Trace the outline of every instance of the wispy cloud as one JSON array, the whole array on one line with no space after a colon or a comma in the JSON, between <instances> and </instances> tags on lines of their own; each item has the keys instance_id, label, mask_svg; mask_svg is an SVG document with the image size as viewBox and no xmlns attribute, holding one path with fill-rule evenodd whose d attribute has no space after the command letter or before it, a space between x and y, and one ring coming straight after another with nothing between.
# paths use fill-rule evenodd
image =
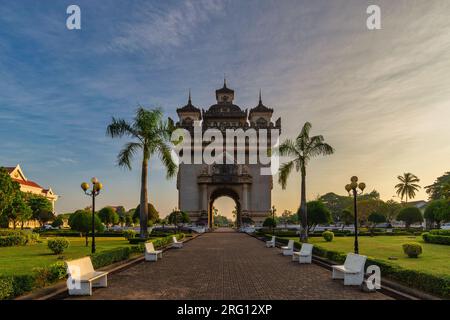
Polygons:
<instances>
[{"instance_id":1,"label":"wispy cloud","mask_svg":"<svg viewBox=\"0 0 450 320\"><path fill-rule=\"evenodd\" d=\"M112 40L110 48L128 51L150 50L155 51L164 50L173 47L179 47L195 36L197 29L220 13L224 2L217 0L190 0L181 2L178 6L172 7L165 6L160 3L149 3L141 4L133 14L131 21L120 23L118 27L119 35Z\"/></svg>"}]
</instances>

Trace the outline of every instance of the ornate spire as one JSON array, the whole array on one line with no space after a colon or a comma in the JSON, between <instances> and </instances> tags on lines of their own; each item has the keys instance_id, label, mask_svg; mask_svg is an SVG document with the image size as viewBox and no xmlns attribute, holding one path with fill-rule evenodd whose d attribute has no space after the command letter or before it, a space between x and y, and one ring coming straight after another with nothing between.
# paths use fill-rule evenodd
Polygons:
<instances>
[{"instance_id":1,"label":"ornate spire","mask_svg":"<svg viewBox=\"0 0 450 320\"><path fill-rule=\"evenodd\" d=\"M259 105L262 105L262 99L261 88L259 91Z\"/></svg>"},{"instance_id":2,"label":"ornate spire","mask_svg":"<svg viewBox=\"0 0 450 320\"><path fill-rule=\"evenodd\" d=\"M192 104L191 99L191 90L189 87L189 94L188 101L188 105L191 105Z\"/></svg>"},{"instance_id":3,"label":"ornate spire","mask_svg":"<svg viewBox=\"0 0 450 320\"><path fill-rule=\"evenodd\" d=\"M224 83L223 88L227 88L226 83L226 76L224 72Z\"/></svg>"}]
</instances>

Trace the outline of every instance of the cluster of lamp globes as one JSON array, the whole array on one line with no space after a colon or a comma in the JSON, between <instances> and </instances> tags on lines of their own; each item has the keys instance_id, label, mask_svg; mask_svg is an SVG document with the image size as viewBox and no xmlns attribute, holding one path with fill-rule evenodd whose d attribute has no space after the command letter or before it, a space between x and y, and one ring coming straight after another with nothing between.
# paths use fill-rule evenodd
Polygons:
<instances>
[{"instance_id":1,"label":"cluster of lamp globes","mask_svg":"<svg viewBox=\"0 0 450 320\"><path fill-rule=\"evenodd\" d=\"M91 180L92 186L93 184L92 192L98 194L103 187L102 183L99 182L97 178L93 177ZM86 193L90 187L90 186L87 182L83 182L81 185L82 190Z\"/></svg>"},{"instance_id":2,"label":"cluster of lamp globes","mask_svg":"<svg viewBox=\"0 0 450 320\"><path fill-rule=\"evenodd\" d=\"M348 193L349 193L353 190L354 192L358 188L363 192L366 187L366 185L364 182L360 182L358 185L358 177L356 176L354 176L350 178L351 182L351 183L346 185L345 188Z\"/></svg>"}]
</instances>

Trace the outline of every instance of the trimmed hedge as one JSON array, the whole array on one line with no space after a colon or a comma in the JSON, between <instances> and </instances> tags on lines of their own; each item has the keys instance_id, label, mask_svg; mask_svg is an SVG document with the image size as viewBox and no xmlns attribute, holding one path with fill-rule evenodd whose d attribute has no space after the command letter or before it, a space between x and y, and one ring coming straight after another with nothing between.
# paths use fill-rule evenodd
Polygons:
<instances>
[{"instance_id":1,"label":"trimmed hedge","mask_svg":"<svg viewBox=\"0 0 450 320\"><path fill-rule=\"evenodd\" d=\"M392 231L394 232L389 233L385 231L376 231L377 229L372 233L368 231L360 231L357 236L401 236L414 235L418 236L423 233L420 231L410 231L412 232L397 230ZM299 237L298 231L275 231L275 236L280 237ZM328 230L329 231L333 232L335 237L353 236L352 232L348 230L332 230ZM322 237L322 232L312 232L308 234L308 237ZM260 230L256 234L261 236L266 234L268 231Z\"/></svg>"},{"instance_id":2,"label":"trimmed hedge","mask_svg":"<svg viewBox=\"0 0 450 320\"><path fill-rule=\"evenodd\" d=\"M71 230L49 230L47 231L42 231L38 233L42 236L49 237L82 237L83 235L82 233L77 231ZM113 232L109 231L111 232L96 232L95 235L97 237L124 237L124 233L122 231L118 232ZM92 234L93 233L89 232L88 236L91 236Z\"/></svg>"},{"instance_id":3,"label":"trimmed hedge","mask_svg":"<svg viewBox=\"0 0 450 320\"><path fill-rule=\"evenodd\" d=\"M429 243L445 245L450 245L450 236L448 236L437 234L433 234L430 232L431 233L426 233L422 234L422 237L425 242Z\"/></svg>"},{"instance_id":4,"label":"trimmed hedge","mask_svg":"<svg viewBox=\"0 0 450 320\"><path fill-rule=\"evenodd\" d=\"M450 230L443 230L437 229L435 230L431 230L430 233L434 235L450 236Z\"/></svg>"},{"instance_id":5,"label":"trimmed hedge","mask_svg":"<svg viewBox=\"0 0 450 320\"><path fill-rule=\"evenodd\" d=\"M93 254L91 257L92 263L95 269L99 268L121 261L129 259L131 255L135 253L140 253L144 250L139 246L131 246L129 247L125 247L108 250Z\"/></svg>"},{"instance_id":6,"label":"trimmed hedge","mask_svg":"<svg viewBox=\"0 0 450 320\"><path fill-rule=\"evenodd\" d=\"M155 247L162 247L171 243L172 241L172 237L175 236L177 237L177 240L183 239L185 235L183 234L185 233L177 233L179 234L175 234L165 235L164 238L159 238L152 240L153 234L148 238L141 238L137 237L128 239L129 243L134 245L137 244L142 244L149 241L153 242Z\"/></svg>"}]
</instances>

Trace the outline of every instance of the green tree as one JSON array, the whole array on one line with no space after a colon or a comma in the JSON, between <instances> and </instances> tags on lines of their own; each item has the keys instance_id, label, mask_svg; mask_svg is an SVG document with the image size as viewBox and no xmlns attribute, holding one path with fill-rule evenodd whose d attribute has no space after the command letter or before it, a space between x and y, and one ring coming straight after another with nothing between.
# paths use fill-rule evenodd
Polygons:
<instances>
[{"instance_id":1,"label":"green tree","mask_svg":"<svg viewBox=\"0 0 450 320\"><path fill-rule=\"evenodd\" d=\"M345 226L354 223L354 216L351 210L347 209L344 209L342 212L342 217L341 221L342 225L342 230L344 230Z\"/></svg>"},{"instance_id":2,"label":"green tree","mask_svg":"<svg viewBox=\"0 0 450 320\"><path fill-rule=\"evenodd\" d=\"M326 194L319 197L318 200L322 202L330 211L334 222L343 222L343 216L344 210L352 204L352 200L350 197L346 196L339 195L332 192Z\"/></svg>"},{"instance_id":3,"label":"green tree","mask_svg":"<svg viewBox=\"0 0 450 320\"><path fill-rule=\"evenodd\" d=\"M141 238L147 238L148 234L147 228L148 224L148 167L149 161L152 155L158 155L163 164L166 169L166 174L167 178L173 177L176 173L177 166L173 161L171 155L170 140L170 136L173 129L173 124L162 119L162 113L159 109L151 110L146 110L140 107L136 112L132 124L122 119L117 119L113 118L111 123L107 128L107 135L113 138L119 138L126 136L133 138L135 141L127 143L118 155L118 165L130 169L132 160L138 151L142 151L141 176L140 215L140 234Z\"/></svg>"},{"instance_id":4,"label":"green tree","mask_svg":"<svg viewBox=\"0 0 450 320\"><path fill-rule=\"evenodd\" d=\"M400 182L394 187L397 189L397 193L401 198L402 201L404 197L406 201L406 203L408 202L408 198L412 200L415 196L415 194L421 187L416 183L420 182L420 179L415 175L411 173L404 173L402 177L400 174L397 178Z\"/></svg>"},{"instance_id":5,"label":"green tree","mask_svg":"<svg viewBox=\"0 0 450 320\"><path fill-rule=\"evenodd\" d=\"M441 221L449 221L450 219L450 200L440 199L438 200L434 200L430 202L427 206L425 210L424 216L426 220L428 220L429 223L438 225L437 226L438 229L440 226Z\"/></svg>"},{"instance_id":6,"label":"green tree","mask_svg":"<svg viewBox=\"0 0 450 320\"><path fill-rule=\"evenodd\" d=\"M49 221L54 220L55 216L52 211L53 209L51 202L46 198L40 195L28 194L27 199L28 204L32 211L32 218L39 221L40 225L42 226Z\"/></svg>"},{"instance_id":7,"label":"green tree","mask_svg":"<svg viewBox=\"0 0 450 320\"><path fill-rule=\"evenodd\" d=\"M84 210L78 210L71 214L68 221L69 225L73 230L81 232L85 237L85 242L86 248L88 245L88 239L89 233L92 229L92 213L88 211ZM95 230L98 232L104 231L104 227L99 218L97 214L95 214L94 219Z\"/></svg>"},{"instance_id":8,"label":"green tree","mask_svg":"<svg viewBox=\"0 0 450 320\"><path fill-rule=\"evenodd\" d=\"M148 203L148 211L147 209L148 215L148 222L153 225L153 224L157 222L159 218L159 213L153 205L154 204ZM140 205L138 205L134 211L133 216L133 221L138 222L140 218Z\"/></svg>"},{"instance_id":9,"label":"green tree","mask_svg":"<svg viewBox=\"0 0 450 320\"><path fill-rule=\"evenodd\" d=\"M0 215L1 217L6 209L11 206L17 194L20 193L20 184L15 181L11 178L8 172L4 167L0 167Z\"/></svg>"},{"instance_id":10,"label":"green tree","mask_svg":"<svg viewBox=\"0 0 450 320\"><path fill-rule=\"evenodd\" d=\"M190 220L189 216L185 212L178 210L173 210L175 211L171 212L167 218L168 222L171 224L177 225L181 223L189 223L190 221Z\"/></svg>"},{"instance_id":11,"label":"green tree","mask_svg":"<svg viewBox=\"0 0 450 320\"><path fill-rule=\"evenodd\" d=\"M361 225L366 225L368 220L369 215L374 212L380 212L380 210L384 204L383 200L369 198L367 199L358 201L357 204L357 209L358 223ZM347 210L351 211L353 216L353 206L352 206L347 209Z\"/></svg>"},{"instance_id":12,"label":"green tree","mask_svg":"<svg viewBox=\"0 0 450 320\"><path fill-rule=\"evenodd\" d=\"M418 208L414 207L407 207L402 209L399 213L397 217L397 220L405 222L406 228L409 228L411 224L413 224L423 222L423 219L421 211Z\"/></svg>"},{"instance_id":13,"label":"green tree","mask_svg":"<svg viewBox=\"0 0 450 320\"><path fill-rule=\"evenodd\" d=\"M98 213L98 215L100 219L105 225L110 226L115 225L119 223L119 216L116 212L112 207L107 206L107 207L102 208Z\"/></svg>"},{"instance_id":14,"label":"green tree","mask_svg":"<svg viewBox=\"0 0 450 320\"><path fill-rule=\"evenodd\" d=\"M275 227L277 226L276 220L271 217L267 217L264 221L263 223L263 227L267 227L270 228L271 232L273 232Z\"/></svg>"},{"instance_id":15,"label":"green tree","mask_svg":"<svg viewBox=\"0 0 450 320\"><path fill-rule=\"evenodd\" d=\"M314 227L318 225L319 224L327 224L331 222L332 220L331 213L329 209L320 201L315 200L317 201L311 201L307 203L308 219L308 232Z\"/></svg>"},{"instance_id":16,"label":"green tree","mask_svg":"<svg viewBox=\"0 0 450 320\"><path fill-rule=\"evenodd\" d=\"M367 193L365 193L359 196L359 200L380 200L380 193L376 190L372 190L371 192Z\"/></svg>"},{"instance_id":17,"label":"green tree","mask_svg":"<svg viewBox=\"0 0 450 320\"><path fill-rule=\"evenodd\" d=\"M373 234L373 229L375 228L376 224L377 224L381 223L386 222L386 218L383 214L376 212L372 212L368 217L368 221L371 222L371 231Z\"/></svg>"},{"instance_id":18,"label":"green tree","mask_svg":"<svg viewBox=\"0 0 450 320\"><path fill-rule=\"evenodd\" d=\"M391 222L395 220L398 214L403 207L401 204L393 200L387 200L389 201L384 202L379 209L382 214L386 217L387 222L391 223Z\"/></svg>"},{"instance_id":19,"label":"green tree","mask_svg":"<svg viewBox=\"0 0 450 320\"><path fill-rule=\"evenodd\" d=\"M16 229L17 223L20 221L22 230L25 222L31 219L32 213L31 209L24 198L24 194L21 192L16 192L12 202L10 206L6 208L5 212L8 220L12 222L14 229Z\"/></svg>"},{"instance_id":20,"label":"green tree","mask_svg":"<svg viewBox=\"0 0 450 320\"><path fill-rule=\"evenodd\" d=\"M281 144L279 148L279 152L281 156L287 156L293 159L281 165L279 171L279 178L278 180L284 190L287 184L287 180L294 166L296 170L301 172L301 188L300 205L298 213L300 217L302 228L300 239L303 242L307 242L308 234L308 223L306 197L306 168L311 158L321 155L330 155L334 153L334 149L328 144L324 142L324 138L322 135L310 136L310 130L312 126L309 122L306 122L295 140L288 139Z\"/></svg>"},{"instance_id":21,"label":"green tree","mask_svg":"<svg viewBox=\"0 0 450 320\"><path fill-rule=\"evenodd\" d=\"M429 196L429 200L449 199L450 197L450 171L445 173L441 176L437 178L433 184L425 187L426 192Z\"/></svg>"},{"instance_id":22,"label":"green tree","mask_svg":"<svg viewBox=\"0 0 450 320\"><path fill-rule=\"evenodd\" d=\"M64 224L63 217L60 215L58 215L52 223L52 227L57 228L62 227Z\"/></svg>"},{"instance_id":23,"label":"green tree","mask_svg":"<svg viewBox=\"0 0 450 320\"><path fill-rule=\"evenodd\" d=\"M219 214L214 217L214 221L215 225L223 227L227 227L230 223L229 219L226 217Z\"/></svg>"}]
</instances>

